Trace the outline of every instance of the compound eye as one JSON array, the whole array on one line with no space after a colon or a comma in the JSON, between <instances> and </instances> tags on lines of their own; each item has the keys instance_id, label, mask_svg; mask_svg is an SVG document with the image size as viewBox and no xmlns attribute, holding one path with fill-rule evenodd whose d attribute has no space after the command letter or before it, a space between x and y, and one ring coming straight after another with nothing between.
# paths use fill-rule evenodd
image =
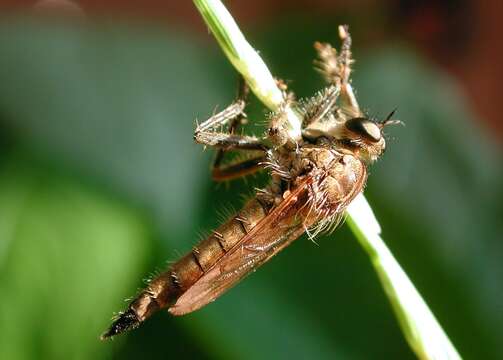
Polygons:
<instances>
[{"instance_id":1,"label":"compound eye","mask_svg":"<svg viewBox=\"0 0 503 360\"><path fill-rule=\"evenodd\" d=\"M381 137L381 130L378 125L374 122L366 118L360 117L356 118L352 118L345 123L346 128L352 132L358 135L362 138L370 142L376 142L380 141Z\"/></svg>"}]
</instances>

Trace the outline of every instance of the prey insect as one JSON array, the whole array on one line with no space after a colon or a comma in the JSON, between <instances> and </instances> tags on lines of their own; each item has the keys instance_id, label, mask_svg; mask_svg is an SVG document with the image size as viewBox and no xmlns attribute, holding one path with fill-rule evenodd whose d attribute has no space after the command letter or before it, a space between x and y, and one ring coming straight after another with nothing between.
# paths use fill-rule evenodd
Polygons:
<instances>
[{"instance_id":1,"label":"prey insect","mask_svg":"<svg viewBox=\"0 0 503 360\"><path fill-rule=\"evenodd\" d=\"M247 202L242 209L163 273L154 278L114 320L111 326L101 337L105 339L135 328L157 311L166 308L172 315L183 315L199 309L217 298L304 233L312 238L321 232L333 230L340 222L347 206L364 188L367 178L367 166L380 157L385 150L384 127L398 122L391 119L393 112L381 122L369 118L360 110L350 83L352 59L351 40L347 26L339 26L342 43L339 53L329 44L315 43L318 59L315 64L328 83L327 87L311 98L299 101L282 85L285 106L269 116L268 128L263 137L241 135L236 131L246 119L245 111L248 89L243 80L236 101L198 126L193 137L197 143L218 149L212 172L213 178L218 181L234 179L264 169L270 173L270 185L257 191L255 197ZM295 110L303 119L300 135L292 131L287 118L289 108ZM224 164L222 160L227 150L250 154L245 160Z\"/></svg>"}]
</instances>

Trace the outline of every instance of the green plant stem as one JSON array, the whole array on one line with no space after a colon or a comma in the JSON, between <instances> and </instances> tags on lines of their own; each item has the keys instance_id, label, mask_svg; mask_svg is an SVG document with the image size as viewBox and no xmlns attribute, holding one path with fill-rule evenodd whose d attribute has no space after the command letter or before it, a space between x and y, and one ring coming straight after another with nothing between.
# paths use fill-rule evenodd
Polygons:
<instances>
[{"instance_id":1,"label":"green plant stem","mask_svg":"<svg viewBox=\"0 0 503 360\"><path fill-rule=\"evenodd\" d=\"M301 139L301 128L302 120L295 110L284 104L284 99L283 94L278 87L274 78L262 59L247 41L229 12L220 0L193 0L196 6L225 54L236 69L244 78L252 91L263 104L273 111L279 110L281 106L285 106L284 110L287 115L289 132L291 138L296 139Z\"/></svg>"},{"instance_id":2,"label":"green plant stem","mask_svg":"<svg viewBox=\"0 0 503 360\"><path fill-rule=\"evenodd\" d=\"M362 194L352 202L347 211L348 215L347 223L369 256L400 325L406 339L413 350L420 359L460 359L460 356L421 296L389 250L380 236L381 229L368 203Z\"/></svg>"}]
</instances>

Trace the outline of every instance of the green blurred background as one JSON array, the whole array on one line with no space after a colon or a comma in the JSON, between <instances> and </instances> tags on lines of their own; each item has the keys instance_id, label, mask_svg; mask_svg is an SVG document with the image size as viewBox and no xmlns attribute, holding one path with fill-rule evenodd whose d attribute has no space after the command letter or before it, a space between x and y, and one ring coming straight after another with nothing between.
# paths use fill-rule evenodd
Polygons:
<instances>
[{"instance_id":1,"label":"green blurred background","mask_svg":"<svg viewBox=\"0 0 503 360\"><path fill-rule=\"evenodd\" d=\"M132 7L133 2L81 2L88 18L61 1L46 1L34 11L21 1L0 16L0 359L123 359L156 358L238 359L413 359L368 259L345 225L332 235L319 237L317 246L304 237L220 299L198 312L177 319L161 312L137 330L108 343L97 339L112 317L143 284L142 280L191 248L198 241L198 234L216 227L222 209L239 206L254 185L263 183L265 176L224 184L213 184L208 173L212 155L192 142L194 120L207 118L217 105L220 109L234 99L236 75L211 37L207 34L189 0L164 4L152 0ZM276 75L286 80L298 96L309 96L324 85L312 68L314 40L329 41L338 45L336 25L348 22L353 32L355 64L354 84L361 104L371 115L382 117L395 107L406 126L389 129L388 149L383 159L373 166L366 193L383 228L384 239L432 309L462 356L468 359L503 359L503 242L503 166L501 146L500 103L494 102L493 109L477 110L485 103L466 95L473 91L458 60L477 33L461 32L460 23L470 2L448 2L452 8L432 8L446 28L438 28L409 1L375 3L366 1L348 6L315 1L313 5L300 1L257 2L255 7L242 0L235 0L230 6L250 39ZM255 100L248 115L262 125L264 112ZM481 77L491 78L492 68L481 67ZM415 35L431 34L431 42ZM249 129L260 134L260 125Z\"/></svg>"}]
</instances>

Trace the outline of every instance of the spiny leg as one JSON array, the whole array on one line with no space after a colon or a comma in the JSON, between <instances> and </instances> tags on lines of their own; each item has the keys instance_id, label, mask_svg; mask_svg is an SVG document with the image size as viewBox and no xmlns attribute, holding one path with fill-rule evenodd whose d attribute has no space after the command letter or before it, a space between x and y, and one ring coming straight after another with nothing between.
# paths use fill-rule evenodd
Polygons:
<instances>
[{"instance_id":1,"label":"spiny leg","mask_svg":"<svg viewBox=\"0 0 503 360\"><path fill-rule=\"evenodd\" d=\"M341 64L341 75L342 83L341 85L342 99L345 100L350 107L355 112L354 116L360 116L360 110L350 82L351 66L354 62L352 58L351 47L352 41L351 37L349 33L349 27L346 25L342 25L338 27L339 35L342 41L341 52L339 57L339 61Z\"/></svg>"},{"instance_id":2,"label":"spiny leg","mask_svg":"<svg viewBox=\"0 0 503 360\"><path fill-rule=\"evenodd\" d=\"M212 116L201 124L196 127L195 136L201 132L213 131L217 128L225 125L230 122L229 133L233 133L242 120L246 117L244 110L246 106L246 101L249 91L247 85L240 76L239 89L237 97L235 101L220 112Z\"/></svg>"},{"instance_id":3,"label":"spiny leg","mask_svg":"<svg viewBox=\"0 0 503 360\"><path fill-rule=\"evenodd\" d=\"M237 135L233 133L245 115L244 110L246 103L244 99L238 98L237 100L222 111L214 115L204 122L196 127L194 135L195 141L203 145L216 147L225 150L260 150L264 151L269 149L263 140L253 136ZM231 128L232 132L228 133L222 132L218 132L216 129L231 123ZM217 159L220 163L222 155L218 155Z\"/></svg>"},{"instance_id":4,"label":"spiny leg","mask_svg":"<svg viewBox=\"0 0 503 360\"><path fill-rule=\"evenodd\" d=\"M304 126L306 127L311 124L323 121L326 116L336 110L336 102L338 98L340 91L340 86L333 84L319 92L313 97L304 102Z\"/></svg>"},{"instance_id":5,"label":"spiny leg","mask_svg":"<svg viewBox=\"0 0 503 360\"><path fill-rule=\"evenodd\" d=\"M243 76L239 75L239 79L237 99L236 102L240 102L243 106L243 110L246 105L246 102L248 98L250 90ZM245 113L242 111L239 115L233 118L229 126L229 133L234 135L239 126L245 121L246 117ZM218 149L213 165L212 169L214 170L220 166L222 160L226 150L224 149Z\"/></svg>"},{"instance_id":6,"label":"spiny leg","mask_svg":"<svg viewBox=\"0 0 503 360\"><path fill-rule=\"evenodd\" d=\"M342 25L338 27L339 35L340 39L341 37L342 42L340 54L338 58L340 65L340 74L342 85L348 84L351 72L351 66L354 62L351 51L352 40L349 31L349 27L346 25Z\"/></svg>"},{"instance_id":7,"label":"spiny leg","mask_svg":"<svg viewBox=\"0 0 503 360\"><path fill-rule=\"evenodd\" d=\"M341 87L341 92L340 97L344 105L344 109L352 117L362 116L350 82L351 66L354 62L352 58L351 47L352 41L347 25L341 25L338 29L342 42L340 54L338 56L336 49L329 44L316 42L314 46L318 53L319 60L315 60L315 64L328 82Z\"/></svg>"},{"instance_id":8,"label":"spiny leg","mask_svg":"<svg viewBox=\"0 0 503 360\"><path fill-rule=\"evenodd\" d=\"M221 164L224 154L228 150L224 147L219 149L212 168L212 176L215 181L226 181L245 176L253 173L268 166L269 161L266 152L269 148L265 146L260 150L265 152L254 157L247 158L243 160L222 166ZM236 103L246 104L246 101L250 91L243 77L240 77L239 82L239 88ZM229 126L229 133L234 134L242 123L244 123L246 116L243 111L240 114L232 119ZM294 97L293 93L288 93L286 83L280 79L276 79L278 87L283 91L285 100L289 102L294 102ZM251 147L247 148L236 148L233 150L254 150ZM274 121L272 121L268 130L269 134L273 128Z\"/></svg>"},{"instance_id":9,"label":"spiny leg","mask_svg":"<svg viewBox=\"0 0 503 360\"><path fill-rule=\"evenodd\" d=\"M231 164L227 165L222 165L218 164L213 166L212 171L212 178L216 181L226 181L231 180L248 175L252 174L259 170L264 168L264 164L267 160L266 156L256 156L258 157L251 158Z\"/></svg>"},{"instance_id":10,"label":"spiny leg","mask_svg":"<svg viewBox=\"0 0 503 360\"><path fill-rule=\"evenodd\" d=\"M243 77L240 75L237 98L234 102L221 112L213 116L196 128L195 135L196 142L211 146L217 147L218 149L212 168L212 178L216 181L223 181L230 180L251 174L259 170L266 159L264 152L269 148L259 139L248 136L236 135L238 128L246 119L246 115L244 111L249 93L249 89ZM222 165L225 152L231 150L243 151L250 150L260 151L261 153L254 157L249 158L226 165ZM216 132L215 128L226 125L228 123L228 133Z\"/></svg>"},{"instance_id":11,"label":"spiny leg","mask_svg":"<svg viewBox=\"0 0 503 360\"><path fill-rule=\"evenodd\" d=\"M245 105L244 101L238 100L230 105L222 111L214 115L201 124L197 126L194 135L194 140L198 143L209 146L213 146L227 150L235 148L240 149L244 148L251 149L261 149L259 139L254 137L237 135L230 133L218 132L216 129L225 125L234 119L243 116L243 112Z\"/></svg>"},{"instance_id":12,"label":"spiny leg","mask_svg":"<svg viewBox=\"0 0 503 360\"><path fill-rule=\"evenodd\" d=\"M276 84L283 94L284 101L279 107L269 118L269 123L267 131L268 138L274 147L281 147L288 144L291 149L298 147L298 140L295 134L296 133L295 124L291 120L291 108L296 102L296 98L293 92L288 91L287 83L276 77ZM303 124L299 124L300 127Z\"/></svg>"},{"instance_id":13,"label":"spiny leg","mask_svg":"<svg viewBox=\"0 0 503 360\"><path fill-rule=\"evenodd\" d=\"M215 132L201 132L196 135L196 141L204 145L211 146L226 150L256 150L266 151L268 148L266 144L260 139L252 136L237 135L225 133Z\"/></svg>"}]
</instances>

